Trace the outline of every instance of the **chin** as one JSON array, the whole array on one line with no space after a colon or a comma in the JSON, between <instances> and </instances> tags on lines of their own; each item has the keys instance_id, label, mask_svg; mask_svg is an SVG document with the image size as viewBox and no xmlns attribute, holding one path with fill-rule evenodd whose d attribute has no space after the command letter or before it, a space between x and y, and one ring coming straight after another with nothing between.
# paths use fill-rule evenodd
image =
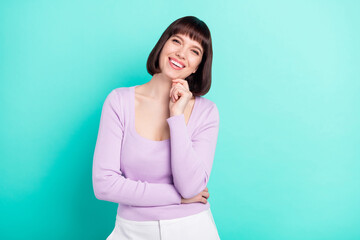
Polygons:
<instances>
[{"instance_id":1,"label":"chin","mask_svg":"<svg viewBox=\"0 0 360 240\"><path fill-rule=\"evenodd\" d=\"M191 75L192 74L169 74L169 77L170 75L173 79L177 78L187 80L185 79Z\"/></svg>"},{"instance_id":2,"label":"chin","mask_svg":"<svg viewBox=\"0 0 360 240\"><path fill-rule=\"evenodd\" d=\"M180 73L178 73L174 71L171 69L170 68L167 72L167 70L163 71L162 72L163 75L168 78L173 79L184 79L190 76L192 74L184 73L186 74L182 73L178 72Z\"/></svg>"},{"instance_id":3,"label":"chin","mask_svg":"<svg viewBox=\"0 0 360 240\"><path fill-rule=\"evenodd\" d=\"M165 76L170 79L180 79L178 78L183 79L183 77L181 75L172 73L171 73L164 73L164 77Z\"/></svg>"}]
</instances>

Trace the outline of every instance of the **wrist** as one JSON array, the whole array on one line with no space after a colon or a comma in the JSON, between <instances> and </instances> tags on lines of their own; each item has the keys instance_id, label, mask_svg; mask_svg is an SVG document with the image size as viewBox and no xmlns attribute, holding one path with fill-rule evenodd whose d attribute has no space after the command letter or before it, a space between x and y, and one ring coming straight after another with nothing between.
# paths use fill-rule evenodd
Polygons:
<instances>
[{"instance_id":1,"label":"wrist","mask_svg":"<svg viewBox=\"0 0 360 240\"><path fill-rule=\"evenodd\" d=\"M170 117L171 117L183 114L184 113L178 112L170 112Z\"/></svg>"}]
</instances>

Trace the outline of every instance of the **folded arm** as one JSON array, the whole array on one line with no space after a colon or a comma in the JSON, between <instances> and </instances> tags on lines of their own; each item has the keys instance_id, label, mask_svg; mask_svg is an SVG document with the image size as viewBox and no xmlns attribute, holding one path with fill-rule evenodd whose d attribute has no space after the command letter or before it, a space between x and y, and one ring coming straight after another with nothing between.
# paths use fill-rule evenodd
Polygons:
<instances>
[{"instance_id":1,"label":"folded arm","mask_svg":"<svg viewBox=\"0 0 360 240\"><path fill-rule=\"evenodd\" d=\"M175 115L167 119L170 128L171 148L171 165L174 183L175 187L184 198L191 198L195 196L205 189L209 179L214 158L219 126L219 113L216 104L214 104L204 112L201 119L202 122L195 131L192 137L189 136L185 120L184 114L179 115Z\"/></svg>"},{"instance_id":2,"label":"folded arm","mask_svg":"<svg viewBox=\"0 0 360 240\"><path fill-rule=\"evenodd\" d=\"M135 206L156 206L176 204L181 204L181 196L177 191L173 184L151 183L144 181L137 181L125 178L120 169L120 157L124 126L121 111L122 111L120 102L121 100L117 92L114 89L106 98L102 108L100 123L93 159L92 180L94 193L97 199Z\"/></svg>"}]
</instances>

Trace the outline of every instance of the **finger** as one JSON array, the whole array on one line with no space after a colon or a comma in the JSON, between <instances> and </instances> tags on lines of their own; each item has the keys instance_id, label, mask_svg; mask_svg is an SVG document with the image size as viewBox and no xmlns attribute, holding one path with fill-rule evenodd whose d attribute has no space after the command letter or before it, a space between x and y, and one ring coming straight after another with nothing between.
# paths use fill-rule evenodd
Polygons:
<instances>
[{"instance_id":1,"label":"finger","mask_svg":"<svg viewBox=\"0 0 360 240\"><path fill-rule=\"evenodd\" d=\"M177 79L172 79L173 82L184 82L182 83L187 82L186 80L179 78Z\"/></svg>"},{"instance_id":2,"label":"finger","mask_svg":"<svg viewBox=\"0 0 360 240\"><path fill-rule=\"evenodd\" d=\"M176 83L180 83L187 89L189 89L188 81L181 79L173 79L172 81Z\"/></svg>"},{"instance_id":3,"label":"finger","mask_svg":"<svg viewBox=\"0 0 360 240\"><path fill-rule=\"evenodd\" d=\"M176 94L176 90L177 90L174 86L174 88L172 92L172 96L175 100Z\"/></svg>"},{"instance_id":4,"label":"finger","mask_svg":"<svg viewBox=\"0 0 360 240\"><path fill-rule=\"evenodd\" d=\"M172 96L173 102L176 102L175 92Z\"/></svg>"},{"instance_id":5,"label":"finger","mask_svg":"<svg viewBox=\"0 0 360 240\"><path fill-rule=\"evenodd\" d=\"M178 84L173 88L177 89L177 95L181 97L184 96L188 96L189 94L189 99L193 97L193 93L184 87L183 85ZM174 95L176 95L175 93Z\"/></svg>"},{"instance_id":6,"label":"finger","mask_svg":"<svg viewBox=\"0 0 360 240\"><path fill-rule=\"evenodd\" d=\"M179 89L183 89L185 91L189 91L188 85L187 87L185 84L177 83L176 85Z\"/></svg>"},{"instance_id":7,"label":"finger","mask_svg":"<svg viewBox=\"0 0 360 240\"><path fill-rule=\"evenodd\" d=\"M174 94L175 86L173 86L170 91L170 96L173 100Z\"/></svg>"},{"instance_id":8,"label":"finger","mask_svg":"<svg viewBox=\"0 0 360 240\"><path fill-rule=\"evenodd\" d=\"M174 93L173 92L176 87L177 83L172 83L172 86L170 90L169 97L172 97L170 96Z\"/></svg>"},{"instance_id":9,"label":"finger","mask_svg":"<svg viewBox=\"0 0 360 240\"><path fill-rule=\"evenodd\" d=\"M187 82L187 80L182 79L178 78L180 79L174 79L171 81L176 82L181 82L182 84L186 84Z\"/></svg>"},{"instance_id":10,"label":"finger","mask_svg":"<svg viewBox=\"0 0 360 240\"><path fill-rule=\"evenodd\" d=\"M173 91L173 86L172 86L169 92L169 97L171 97L172 89Z\"/></svg>"},{"instance_id":11,"label":"finger","mask_svg":"<svg viewBox=\"0 0 360 240\"><path fill-rule=\"evenodd\" d=\"M203 194L203 198L204 196L207 200L209 198L210 194L208 192L204 192Z\"/></svg>"},{"instance_id":12,"label":"finger","mask_svg":"<svg viewBox=\"0 0 360 240\"><path fill-rule=\"evenodd\" d=\"M183 86L180 84L175 84L172 89L172 95L176 96L177 93L178 95L178 91L183 89Z\"/></svg>"},{"instance_id":13,"label":"finger","mask_svg":"<svg viewBox=\"0 0 360 240\"><path fill-rule=\"evenodd\" d=\"M204 190L204 191L208 191L208 190L207 186Z\"/></svg>"},{"instance_id":14,"label":"finger","mask_svg":"<svg viewBox=\"0 0 360 240\"><path fill-rule=\"evenodd\" d=\"M176 91L175 96L182 97L182 96L186 96L187 92L188 91L182 88L176 88Z\"/></svg>"},{"instance_id":15,"label":"finger","mask_svg":"<svg viewBox=\"0 0 360 240\"><path fill-rule=\"evenodd\" d=\"M174 88L171 93L171 96L173 100L177 99L175 98L176 94L176 88Z\"/></svg>"},{"instance_id":16,"label":"finger","mask_svg":"<svg viewBox=\"0 0 360 240\"><path fill-rule=\"evenodd\" d=\"M179 83L176 83L171 89L170 96L171 96L173 100L174 98L173 102L177 100L184 95L187 94L188 90L185 89L184 86Z\"/></svg>"},{"instance_id":17,"label":"finger","mask_svg":"<svg viewBox=\"0 0 360 240\"><path fill-rule=\"evenodd\" d=\"M178 98L182 96L181 92L182 91L177 88L175 88L173 94L173 95L176 100L180 99Z\"/></svg>"},{"instance_id":18,"label":"finger","mask_svg":"<svg viewBox=\"0 0 360 240\"><path fill-rule=\"evenodd\" d=\"M176 99L179 99L179 97L183 96L184 92L182 89L176 89L175 95L174 93Z\"/></svg>"}]
</instances>

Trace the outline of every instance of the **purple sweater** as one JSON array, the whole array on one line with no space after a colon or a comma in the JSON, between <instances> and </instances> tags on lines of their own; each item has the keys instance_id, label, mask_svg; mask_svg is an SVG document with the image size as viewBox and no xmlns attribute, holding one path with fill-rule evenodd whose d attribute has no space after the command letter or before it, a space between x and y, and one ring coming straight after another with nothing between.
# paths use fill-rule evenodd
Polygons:
<instances>
[{"instance_id":1,"label":"purple sweater","mask_svg":"<svg viewBox=\"0 0 360 240\"><path fill-rule=\"evenodd\" d=\"M188 216L209 209L210 203L199 203L181 204L181 198L192 198L205 189L208 183L214 158L219 126L219 113L215 103L203 97L196 96L194 106L189 120L186 125L184 114L172 116L166 119L170 129L170 138L162 141L156 141L140 136L135 129L135 86L116 88L109 93L104 101L93 159L92 177L94 193L97 199L118 203L117 215L125 219L138 221L165 220Z\"/></svg>"}]
</instances>

